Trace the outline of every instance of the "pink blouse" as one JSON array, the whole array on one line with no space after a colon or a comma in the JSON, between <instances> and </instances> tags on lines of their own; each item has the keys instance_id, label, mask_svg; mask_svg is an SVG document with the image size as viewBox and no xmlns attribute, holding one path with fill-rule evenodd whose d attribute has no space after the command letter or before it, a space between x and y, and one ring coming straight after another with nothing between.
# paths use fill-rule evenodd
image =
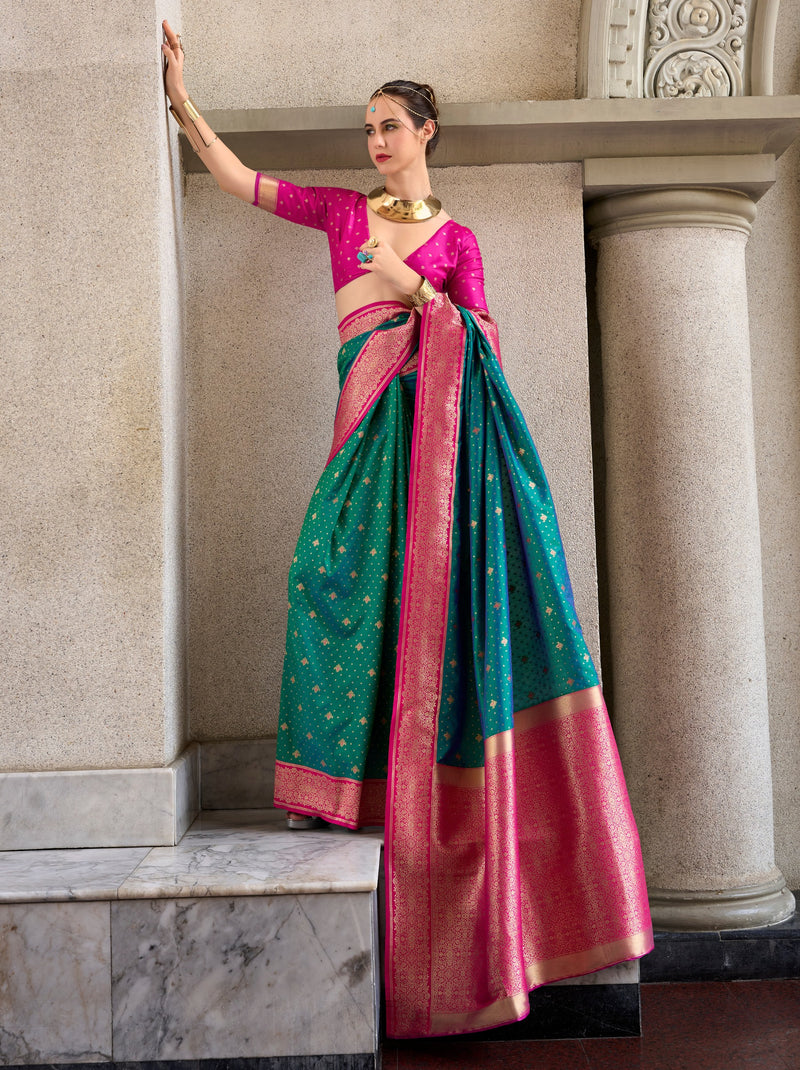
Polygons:
<instances>
[{"instance_id":1,"label":"pink blouse","mask_svg":"<svg viewBox=\"0 0 800 1070\"><path fill-rule=\"evenodd\" d=\"M325 231L329 242L334 291L363 274L357 258L358 249L370 238L366 196L355 191L333 187L300 187L280 179L275 214L286 220ZM428 280L437 291L447 293L453 303L471 309L486 309L482 260L475 236L471 230L449 219L425 242L405 259L406 264Z\"/></svg>"}]
</instances>

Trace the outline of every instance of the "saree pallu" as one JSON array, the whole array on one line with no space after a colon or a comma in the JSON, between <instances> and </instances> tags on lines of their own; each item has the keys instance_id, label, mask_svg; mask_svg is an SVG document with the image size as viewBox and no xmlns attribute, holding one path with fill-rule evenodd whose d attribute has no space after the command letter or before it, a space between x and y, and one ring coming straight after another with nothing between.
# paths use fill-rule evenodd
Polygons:
<instances>
[{"instance_id":1,"label":"saree pallu","mask_svg":"<svg viewBox=\"0 0 800 1070\"><path fill-rule=\"evenodd\" d=\"M360 310L341 324L340 394L331 453L306 515L290 575L290 605L276 772L275 806L322 816L348 827L386 823L386 1031L397 1038L481 1031L528 1014L528 992L538 985L590 972L650 951L652 934L638 837L597 676L578 622L553 504L535 447L500 367L495 327L488 315L460 309L440 294L419 312L383 303Z\"/></svg>"}]
</instances>

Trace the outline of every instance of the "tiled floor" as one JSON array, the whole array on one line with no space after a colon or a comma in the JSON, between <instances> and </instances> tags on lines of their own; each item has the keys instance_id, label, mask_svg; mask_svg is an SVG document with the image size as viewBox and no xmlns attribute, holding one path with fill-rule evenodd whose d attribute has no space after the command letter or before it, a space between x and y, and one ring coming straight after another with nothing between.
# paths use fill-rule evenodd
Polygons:
<instances>
[{"instance_id":1,"label":"tiled floor","mask_svg":"<svg viewBox=\"0 0 800 1070\"><path fill-rule=\"evenodd\" d=\"M637 1039L538 1041L496 1043L451 1041L415 1042L404 1044L383 1043L383 1070L542 1070L800 1070L800 980L655 984L643 985L641 990L644 1037Z\"/></svg>"}]
</instances>

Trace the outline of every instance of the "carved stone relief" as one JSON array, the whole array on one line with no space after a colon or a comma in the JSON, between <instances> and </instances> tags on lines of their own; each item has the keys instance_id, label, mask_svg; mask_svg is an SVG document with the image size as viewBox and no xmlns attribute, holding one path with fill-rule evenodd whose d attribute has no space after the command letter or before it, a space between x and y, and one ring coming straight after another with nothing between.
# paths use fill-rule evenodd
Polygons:
<instances>
[{"instance_id":1,"label":"carved stone relief","mask_svg":"<svg viewBox=\"0 0 800 1070\"><path fill-rule=\"evenodd\" d=\"M639 39L642 33L642 17L646 11L646 0L623 0L612 8L609 31L609 48L608 63L609 77L608 96L615 97L640 96L642 92L642 51Z\"/></svg>"},{"instance_id":2,"label":"carved stone relief","mask_svg":"<svg viewBox=\"0 0 800 1070\"><path fill-rule=\"evenodd\" d=\"M589 97L644 97L683 98L705 96L771 95L773 55L779 0L582 0L579 70L579 95Z\"/></svg>"},{"instance_id":3,"label":"carved stone relief","mask_svg":"<svg viewBox=\"0 0 800 1070\"><path fill-rule=\"evenodd\" d=\"M646 52L643 89L645 97L737 96L744 92L743 66L747 25L746 4L732 0L651 0L648 21L648 47Z\"/></svg>"}]
</instances>

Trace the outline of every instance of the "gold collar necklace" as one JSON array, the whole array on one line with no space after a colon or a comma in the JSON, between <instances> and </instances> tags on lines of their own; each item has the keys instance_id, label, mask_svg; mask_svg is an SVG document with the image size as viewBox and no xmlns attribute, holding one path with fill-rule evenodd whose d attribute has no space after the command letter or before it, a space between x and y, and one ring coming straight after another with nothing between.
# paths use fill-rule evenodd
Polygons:
<instances>
[{"instance_id":1,"label":"gold collar necklace","mask_svg":"<svg viewBox=\"0 0 800 1070\"><path fill-rule=\"evenodd\" d=\"M411 223L427 220L436 216L441 211L441 202L432 195L422 200L405 200L394 197L386 192L385 188L381 187L372 191L367 197L367 202L370 209L380 216L396 222Z\"/></svg>"}]
</instances>

